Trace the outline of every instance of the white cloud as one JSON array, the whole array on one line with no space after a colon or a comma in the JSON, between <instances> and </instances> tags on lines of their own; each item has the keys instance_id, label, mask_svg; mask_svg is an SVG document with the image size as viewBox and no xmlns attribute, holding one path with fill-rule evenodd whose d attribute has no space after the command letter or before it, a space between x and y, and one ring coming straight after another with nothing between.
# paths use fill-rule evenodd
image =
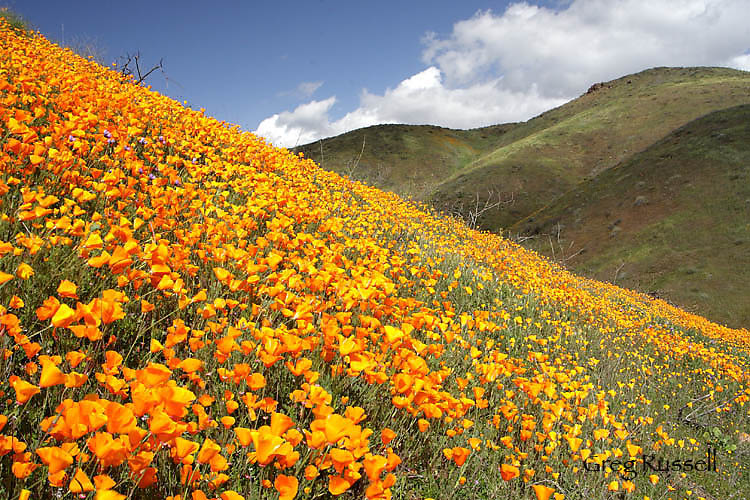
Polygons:
<instances>
[{"instance_id":1,"label":"white cloud","mask_svg":"<svg viewBox=\"0 0 750 500\"><path fill-rule=\"evenodd\" d=\"M286 111L272 116L263 120L254 133L264 137L274 144L281 146L292 147L296 145L309 143L321 137L326 133L326 118L330 109L335 103L335 97L331 97L322 101L313 101L299 106L292 112Z\"/></svg>"},{"instance_id":2,"label":"white cloud","mask_svg":"<svg viewBox=\"0 0 750 500\"><path fill-rule=\"evenodd\" d=\"M335 96L322 101L313 101L299 106L291 112L286 111L264 119L259 125L255 133L266 138L277 146L292 147L366 126L385 123L431 124L455 128L471 128L503 122L523 120L563 103L567 100L557 97L546 98L540 95L534 86L522 92L514 91L504 88L501 77L463 88L448 88L442 84L442 72L433 66L403 81L395 89L387 89L382 96L363 91L360 97L360 106L339 119L331 121L330 111L335 101Z\"/></svg>"},{"instance_id":3,"label":"white cloud","mask_svg":"<svg viewBox=\"0 0 750 500\"><path fill-rule=\"evenodd\" d=\"M329 115L336 97L301 105L293 111L276 114L260 123L257 132L279 145L292 146L361 127L381 123L427 123L457 128L467 128L527 119L579 95L595 82L608 80L655 66L687 66L718 65L750 70L750 56L747 52L750 36L747 14L750 10L750 0L575 0L556 10L524 3L511 4L503 13L480 11L471 18L457 22L448 38L428 33L424 39L423 61L428 67L379 95L363 90L358 108L335 120Z\"/></svg>"},{"instance_id":4,"label":"white cloud","mask_svg":"<svg viewBox=\"0 0 750 500\"><path fill-rule=\"evenodd\" d=\"M746 71L750 71L750 53L746 54L732 58L727 62L727 66Z\"/></svg>"},{"instance_id":5,"label":"white cloud","mask_svg":"<svg viewBox=\"0 0 750 500\"><path fill-rule=\"evenodd\" d=\"M308 82L302 82L293 90L280 91L277 95L282 96L295 96L299 98L305 99L309 98L323 85L324 81L312 81Z\"/></svg>"},{"instance_id":6,"label":"white cloud","mask_svg":"<svg viewBox=\"0 0 750 500\"><path fill-rule=\"evenodd\" d=\"M423 59L427 64L437 64L444 72L450 85L469 85L488 74L504 75L504 86L516 91L523 91L536 83L541 95L574 97L594 81L607 80L655 66L685 66L720 65L730 58L743 54L750 41L750 29L747 22L750 5L749 0L623 0L615 2L608 0L576 0L563 10L557 11L524 3L512 4L503 14L497 15L490 11L479 12L472 18L456 23L450 37L442 40L428 33Z\"/></svg>"},{"instance_id":7,"label":"white cloud","mask_svg":"<svg viewBox=\"0 0 750 500\"><path fill-rule=\"evenodd\" d=\"M322 85L324 81L315 81L313 82L303 82L298 85L297 90L298 92L306 97L312 96Z\"/></svg>"}]
</instances>

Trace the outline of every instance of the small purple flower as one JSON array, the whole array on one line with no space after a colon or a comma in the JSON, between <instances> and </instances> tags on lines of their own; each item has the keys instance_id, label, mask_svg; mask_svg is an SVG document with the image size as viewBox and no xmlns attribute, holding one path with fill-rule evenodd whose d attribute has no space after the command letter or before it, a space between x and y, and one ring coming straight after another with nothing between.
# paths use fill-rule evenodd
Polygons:
<instances>
[{"instance_id":1,"label":"small purple flower","mask_svg":"<svg viewBox=\"0 0 750 500\"><path fill-rule=\"evenodd\" d=\"M154 180L156 178L154 174L149 174L149 178L150 180Z\"/></svg>"},{"instance_id":2,"label":"small purple flower","mask_svg":"<svg viewBox=\"0 0 750 500\"><path fill-rule=\"evenodd\" d=\"M141 168L139 168L138 171L139 174L142 174L143 173L143 169Z\"/></svg>"},{"instance_id":3,"label":"small purple flower","mask_svg":"<svg viewBox=\"0 0 750 500\"><path fill-rule=\"evenodd\" d=\"M174 182L174 184L179 186L181 183L179 179L175 179Z\"/></svg>"},{"instance_id":4,"label":"small purple flower","mask_svg":"<svg viewBox=\"0 0 750 500\"><path fill-rule=\"evenodd\" d=\"M131 148L128 146L124 146L124 150L129 151L131 151Z\"/></svg>"},{"instance_id":5,"label":"small purple flower","mask_svg":"<svg viewBox=\"0 0 750 500\"><path fill-rule=\"evenodd\" d=\"M110 138L113 136L111 134L106 128L103 132L104 137L109 139Z\"/></svg>"},{"instance_id":6,"label":"small purple flower","mask_svg":"<svg viewBox=\"0 0 750 500\"><path fill-rule=\"evenodd\" d=\"M73 142L77 139L72 135L69 135L69 139L68 137L69 142Z\"/></svg>"},{"instance_id":7,"label":"small purple flower","mask_svg":"<svg viewBox=\"0 0 750 500\"><path fill-rule=\"evenodd\" d=\"M158 139L160 142L164 143L166 142L163 136L160 135Z\"/></svg>"},{"instance_id":8,"label":"small purple flower","mask_svg":"<svg viewBox=\"0 0 750 500\"><path fill-rule=\"evenodd\" d=\"M116 142L116 140L110 138L110 139L107 140L107 144L112 144Z\"/></svg>"},{"instance_id":9,"label":"small purple flower","mask_svg":"<svg viewBox=\"0 0 750 500\"><path fill-rule=\"evenodd\" d=\"M197 162L197 158L193 158L192 161L193 165L194 164Z\"/></svg>"},{"instance_id":10,"label":"small purple flower","mask_svg":"<svg viewBox=\"0 0 750 500\"><path fill-rule=\"evenodd\" d=\"M145 144L143 145L147 144L147 140L144 138L142 137L138 139L138 142L141 144Z\"/></svg>"}]
</instances>

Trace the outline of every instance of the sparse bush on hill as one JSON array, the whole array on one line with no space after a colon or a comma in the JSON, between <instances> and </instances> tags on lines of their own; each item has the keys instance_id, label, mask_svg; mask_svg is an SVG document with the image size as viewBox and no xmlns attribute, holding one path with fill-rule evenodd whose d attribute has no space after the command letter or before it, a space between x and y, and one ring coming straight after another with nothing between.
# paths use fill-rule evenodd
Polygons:
<instances>
[{"instance_id":1,"label":"sparse bush on hill","mask_svg":"<svg viewBox=\"0 0 750 500\"><path fill-rule=\"evenodd\" d=\"M416 498L652 498L703 491L722 499L750 487L745 432L750 421L749 331L724 328L634 292L577 277L498 236L480 232L387 193L322 170L308 160L189 109L114 72L49 44L43 37L22 38L0 22L0 346L0 497L16 499L70 497L108 499ZM718 471L646 470L652 456L671 461L701 460L709 443L717 447Z\"/></svg>"}]
</instances>

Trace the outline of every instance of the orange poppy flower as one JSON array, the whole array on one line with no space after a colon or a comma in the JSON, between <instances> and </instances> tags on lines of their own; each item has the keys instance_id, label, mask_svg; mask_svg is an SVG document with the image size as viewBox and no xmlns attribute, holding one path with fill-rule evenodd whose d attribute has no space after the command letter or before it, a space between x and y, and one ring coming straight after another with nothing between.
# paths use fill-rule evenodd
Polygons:
<instances>
[{"instance_id":1,"label":"orange poppy flower","mask_svg":"<svg viewBox=\"0 0 750 500\"><path fill-rule=\"evenodd\" d=\"M19 379L14 382L11 382L11 384L16 393L16 401L21 404L25 403L32 397L40 392L40 388L23 380Z\"/></svg>"},{"instance_id":2,"label":"orange poppy flower","mask_svg":"<svg viewBox=\"0 0 750 500\"><path fill-rule=\"evenodd\" d=\"M254 373L246 379L248 386L251 390L256 391L266 386L266 379L262 374L258 373Z\"/></svg>"},{"instance_id":3,"label":"orange poppy flower","mask_svg":"<svg viewBox=\"0 0 750 500\"><path fill-rule=\"evenodd\" d=\"M192 373L201 370L203 366L203 361L193 358L186 358L179 363L176 367L187 373Z\"/></svg>"},{"instance_id":4,"label":"orange poppy flower","mask_svg":"<svg viewBox=\"0 0 750 500\"><path fill-rule=\"evenodd\" d=\"M272 434L279 436L283 435L288 430L294 426L294 423L290 417L281 413L275 412L271 415L271 420L270 429Z\"/></svg>"},{"instance_id":5,"label":"orange poppy flower","mask_svg":"<svg viewBox=\"0 0 750 500\"><path fill-rule=\"evenodd\" d=\"M381 439L383 444L387 446L396 436L396 433L392 430L388 428L384 428L381 433Z\"/></svg>"},{"instance_id":6,"label":"orange poppy flower","mask_svg":"<svg viewBox=\"0 0 750 500\"><path fill-rule=\"evenodd\" d=\"M54 297L50 297L44 301L42 306L36 309L36 315L40 321L44 321L54 316L60 306L60 302Z\"/></svg>"},{"instance_id":7,"label":"orange poppy flower","mask_svg":"<svg viewBox=\"0 0 750 500\"><path fill-rule=\"evenodd\" d=\"M232 490L227 490L220 495L221 500L245 500L245 497L239 494Z\"/></svg>"},{"instance_id":8,"label":"orange poppy flower","mask_svg":"<svg viewBox=\"0 0 750 500\"><path fill-rule=\"evenodd\" d=\"M271 433L269 426L264 426L251 434L255 449L257 462L266 466L281 449L285 442L284 439Z\"/></svg>"},{"instance_id":9,"label":"orange poppy flower","mask_svg":"<svg viewBox=\"0 0 750 500\"><path fill-rule=\"evenodd\" d=\"M59 285L57 289L57 293L62 297L77 299L77 285L69 280L62 280Z\"/></svg>"},{"instance_id":10,"label":"orange poppy flower","mask_svg":"<svg viewBox=\"0 0 750 500\"><path fill-rule=\"evenodd\" d=\"M291 500L296 497L299 483L296 477L288 476L281 474L275 479L274 484L275 489L279 492L279 500Z\"/></svg>"},{"instance_id":11,"label":"orange poppy flower","mask_svg":"<svg viewBox=\"0 0 750 500\"><path fill-rule=\"evenodd\" d=\"M23 280L27 280L36 273L35 272L34 269L29 265L25 263L22 263L17 267L16 274L17 277Z\"/></svg>"},{"instance_id":12,"label":"orange poppy flower","mask_svg":"<svg viewBox=\"0 0 750 500\"><path fill-rule=\"evenodd\" d=\"M39 386L43 388L66 383L67 379L66 375L53 363L48 361L48 362L42 364L42 369L40 379Z\"/></svg>"},{"instance_id":13,"label":"orange poppy flower","mask_svg":"<svg viewBox=\"0 0 750 500\"><path fill-rule=\"evenodd\" d=\"M89 235L87 239L81 246L86 249L101 249L103 246L103 241L101 237L98 232L94 232Z\"/></svg>"},{"instance_id":14,"label":"orange poppy flower","mask_svg":"<svg viewBox=\"0 0 750 500\"><path fill-rule=\"evenodd\" d=\"M334 476L330 476L328 489L331 494L335 496L341 495L348 490L351 486L350 482L346 479L339 475Z\"/></svg>"},{"instance_id":15,"label":"orange poppy flower","mask_svg":"<svg viewBox=\"0 0 750 500\"><path fill-rule=\"evenodd\" d=\"M70 351L65 355L65 359L67 360L71 367L76 368L86 357L87 356L79 351Z\"/></svg>"},{"instance_id":16,"label":"orange poppy flower","mask_svg":"<svg viewBox=\"0 0 750 500\"><path fill-rule=\"evenodd\" d=\"M40 447L36 451L43 463L49 467L49 474L55 474L64 470L73 463L73 457L67 452L61 448L57 447Z\"/></svg>"},{"instance_id":17,"label":"orange poppy flower","mask_svg":"<svg viewBox=\"0 0 750 500\"><path fill-rule=\"evenodd\" d=\"M304 474L305 479L309 480L310 481L318 477L319 473L318 469L314 466L313 465L309 465L305 467Z\"/></svg>"},{"instance_id":18,"label":"orange poppy flower","mask_svg":"<svg viewBox=\"0 0 750 500\"><path fill-rule=\"evenodd\" d=\"M96 492L95 500L126 500L126 495L121 494L113 490L109 489L105 490L101 490L97 489L97 494Z\"/></svg>"},{"instance_id":19,"label":"orange poppy flower","mask_svg":"<svg viewBox=\"0 0 750 500\"><path fill-rule=\"evenodd\" d=\"M203 463L207 463L213 458L221 451L221 447L219 445L209 438L206 438L203 444L197 457L198 462Z\"/></svg>"},{"instance_id":20,"label":"orange poppy flower","mask_svg":"<svg viewBox=\"0 0 750 500\"><path fill-rule=\"evenodd\" d=\"M76 319L76 315L75 311L65 304L61 304L53 316L51 321L54 326L59 328L63 328L68 326Z\"/></svg>"},{"instance_id":21,"label":"orange poppy flower","mask_svg":"<svg viewBox=\"0 0 750 500\"><path fill-rule=\"evenodd\" d=\"M96 490L108 490L112 488L116 485L116 482L107 475L98 475L93 478Z\"/></svg>"},{"instance_id":22,"label":"orange poppy flower","mask_svg":"<svg viewBox=\"0 0 750 500\"><path fill-rule=\"evenodd\" d=\"M171 370L165 366L158 363L149 362L145 369L136 371L136 377L140 382L149 387L155 387L167 381L171 376Z\"/></svg>"},{"instance_id":23,"label":"orange poppy flower","mask_svg":"<svg viewBox=\"0 0 750 500\"><path fill-rule=\"evenodd\" d=\"M519 476L520 474L518 467L506 464L502 464L500 468L501 476L505 481L509 481Z\"/></svg>"},{"instance_id":24,"label":"orange poppy flower","mask_svg":"<svg viewBox=\"0 0 750 500\"><path fill-rule=\"evenodd\" d=\"M94 491L95 489L94 485L89 478L82 469L78 468L76 472L70 482L69 486L69 490L73 493L82 493Z\"/></svg>"},{"instance_id":25,"label":"orange poppy flower","mask_svg":"<svg viewBox=\"0 0 750 500\"><path fill-rule=\"evenodd\" d=\"M385 457L368 453L363 460L363 464L368 477L371 482L374 482L379 480L381 474L385 468L387 461Z\"/></svg>"},{"instance_id":26,"label":"orange poppy flower","mask_svg":"<svg viewBox=\"0 0 750 500\"><path fill-rule=\"evenodd\" d=\"M11 470L13 474L16 478L20 480L24 480L35 470L41 465L31 462L19 462L17 461L12 464Z\"/></svg>"}]
</instances>

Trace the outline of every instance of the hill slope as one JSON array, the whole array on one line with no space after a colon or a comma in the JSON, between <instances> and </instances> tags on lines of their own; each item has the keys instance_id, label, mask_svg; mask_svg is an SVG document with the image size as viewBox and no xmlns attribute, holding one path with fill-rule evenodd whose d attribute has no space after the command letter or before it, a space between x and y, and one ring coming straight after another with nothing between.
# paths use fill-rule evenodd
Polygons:
<instances>
[{"instance_id":1,"label":"hill slope","mask_svg":"<svg viewBox=\"0 0 750 500\"><path fill-rule=\"evenodd\" d=\"M656 68L605 83L577 99L527 122L515 130L520 138L484 155L440 185L432 196L433 202L438 206L473 197L480 186L496 185L505 198L513 197L515 204L489 214L482 221L482 228L497 231L508 227L521 218L544 206L583 180L594 176L626 159L660 139L676 128L708 112L750 102L750 73L723 68Z\"/></svg>"},{"instance_id":2,"label":"hill slope","mask_svg":"<svg viewBox=\"0 0 750 500\"><path fill-rule=\"evenodd\" d=\"M514 128L513 124L501 125L471 130L456 130L426 125L378 125L356 130L317 142L298 147L294 151L304 153L305 157L313 159L324 168L400 195L420 199L426 197L439 184L486 151L495 149L507 132Z\"/></svg>"},{"instance_id":3,"label":"hill slope","mask_svg":"<svg viewBox=\"0 0 750 500\"><path fill-rule=\"evenodd\" d=\"M494 234L480 233L382 191L349 180L136 85L113 72L52 45L41 37L19 38L0 21L0 339L4 357L0 369L0 498L54 498L65 495L104 499L148 499L439 498L609 498L614 492L659 498L665 493L722 498L749 488L750 331L726 328L634 292L576 276ZM696 463L716 448L717 471L706 465L685 474L647 469L652 456Z\"/></svg>"},{"instance_id":4,"label":"hill slope","mask_svg":"<svg viewBox=\"0 0 750 500\"><path fill-rule=\"evenodd\" d=\"M526 122L466 131L456 131L431 127L384 125L360 130L297 148L319 163L323 148L323 168L346 174L361 152L361 160L352 177L395 192L428 201L439 209L466 211L478 194L482 201L491 189L493 195L503 200L512 200L485 214L480 221L481 228L498 231L541 208L580 182L617 164L662 138L673 130L706 113L740 104L750 103L750 73L724 68L655 68L596 85L581 97Z\"/></svg>"},{"instance_id":5,"label":"hill slope","mask_svg":"<svg viewBox=\"0 0 750 500\"><path fill-rule=\"evenodd\" d=\"M745 105L709 114L682 127L649 148L617 166L578 186L550 205L514 226L509 231L539 235L531 247L551 256L554 251L574 270L602 280L617 280L618 284L656 293L692 310L700 310L709 317L738 326L750 325L750 295L750 106Z\"/></svg>"}]
</instances>

